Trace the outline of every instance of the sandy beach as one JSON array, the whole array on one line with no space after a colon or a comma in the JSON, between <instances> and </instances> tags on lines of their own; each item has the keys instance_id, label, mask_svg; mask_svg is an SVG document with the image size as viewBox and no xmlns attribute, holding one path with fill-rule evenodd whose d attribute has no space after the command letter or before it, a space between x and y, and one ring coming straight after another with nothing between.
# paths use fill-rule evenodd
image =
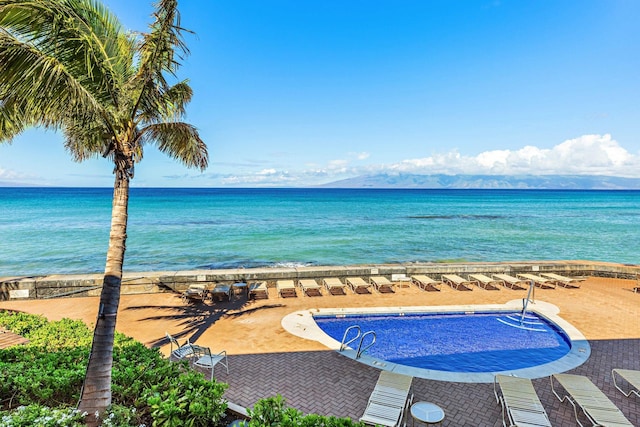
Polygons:
<instances>
[{"instance_id":1,"label":"sandy beach","mask_svg":"<svg viewBox=\"0 0 640 427\"><path fill-rule=\"evenodd\" d=\"M226 350L230 356L230 374L221 376L221 380L230 383L229 396L237 396L238 405L250 406L255 402L241 389L243 382L234 378L234 371L244 358L263 358L273 354L318 354L333 353L318 343L293 336L283 329L280 323L284 315L303 309L349 307L402 307L432 305L499 304L526 297L526 291L502 288L494 291L476 287L473 291L459 291L443 285L441 292L425 292L412 285L408 287L395 287L395 293L328 295L307 298L298 290L298 297L280 298L271 287L268 299L249 300L243 295L236 295L231 302L184 303L177 293L122 295L118 318L117 329L151 347L159 347L164 354L168 354L169 347L164 338L166 332L216 350ZM637 343L640 338L640 293L632 292L637 281L607 278L590 277L578 288L535 289L535 299L556 305L560 310L560 316L578 328L592 344L592 359L597 360L601 357L598 343L625 342ZM0 308L19 310L43 315L51 320L66 318L81 319L91 325L97 313L98 297L0 302ZM265 391L289 395L289 402L305 409L304 397L293 396L290 391L267 384L256 378ZM625 400L627 416L634 422L640 422L640 400ZM639 348L634 348L633 354L619 355L630 364L619 368L640 369ZM344 413L332 413L339 416L359 416L361 401ZM496 404L488 399L486 403L494 412ZM555 405L564 417L563 406Z\"/></svg>"}]
</instances>

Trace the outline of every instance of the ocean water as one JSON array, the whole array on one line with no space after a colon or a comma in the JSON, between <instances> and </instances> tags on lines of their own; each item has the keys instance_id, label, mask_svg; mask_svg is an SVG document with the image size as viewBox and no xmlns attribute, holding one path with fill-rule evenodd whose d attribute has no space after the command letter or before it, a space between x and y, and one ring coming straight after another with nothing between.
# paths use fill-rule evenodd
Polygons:
<instances>
[{"instance_id":1,"label":"ocean water","mask_svg":"<svg viewBox=\"0 0 640 427\"><path fill-rule=\"evenodd\" d=\"M157 271L293 265L329 265L461 261L484 262L535 260L588 260L640 264L640 191L454 190L294 189L160 189L131 188L125 271ZM0 276L103 272L111 215L112 188L0 188Z\"/></svg>"}]
</instances>

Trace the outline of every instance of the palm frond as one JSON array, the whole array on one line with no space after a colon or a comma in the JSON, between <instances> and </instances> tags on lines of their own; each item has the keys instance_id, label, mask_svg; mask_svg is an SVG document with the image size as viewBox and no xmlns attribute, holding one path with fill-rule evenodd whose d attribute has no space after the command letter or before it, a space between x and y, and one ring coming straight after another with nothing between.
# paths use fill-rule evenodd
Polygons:
<instances>
[{"instance_id":1,"label":"palm frond","mask_svg":"<svg viewBox=\"0 0 640 427\"><path fill-rule=\"evenodd\" d=\"M202 170L206 169L208 165L208 153L206 145L201 139L195 127L189 124L181 122L169 122L150 125L140 131L140 138L146 142L155 143L157 147L160 151L181 162L188 167L196 167Z\"/></svg>"},{"instance_id":2,"label":"palm frond","mask_svg":"<svg viewBox=\"0 0 640 427\"><path fill-rule=\"evenodd\" d=\"M31 123L28 122L15 103L7 102L0 93L0 143L6 142L10 143L12 139L26 129Z\"/></svg>"},{"instance_id":3,"label":"palm frond","mask_svg":"<svg viewBox=\"0 0 640 427\"><path fill-rule=\"evenodd\" d=\"M114 15L110 14L98 0L42 0L37 2L22 0L0 0L0 26L6 34L22 44L30 46L45 56L55 60L64 67L67 74L76 80L101 104L116 104L118 88L133 74L133 41L123 30Z\"/></svg>"},{"instance_id":4,"label":"palm frond","mask_svg":"<svg viewBox=\"0 0 640 427\"><path fill-rule=\"evenodd\" d=\"M181 34L188 31L180 26L180 17L177 7L177 0L159 0L156 4L157 8L153 15L155 20L150 26L150 31L144 34L139 48L140 58L137 74L133 79L139 91L138 99L135 110L131 112L132 116L137 113L138 108L148 111L150 106L156 104L157 94L167 92L170 88L165 77L165 73L175 75L180 63L179 61L188 55L189 52ZM158 93L147 93L151 88L148 82L153 82L153 91Z\"/></svg>"},{"instance_id":5,"label":"palm frond","mask_svg":"<svg viewBox=\"0 0 640 427\"><path fill-rule=\"evenodd\" d=\"M25 116L24 120L49 126L61 123L64 118L73 115L78 111L85 111L90 110L106 114L102 104L89 92L83 83L85 79L78 79L69 74L67 67L55 58L44 54L30 45L24 43L4 33L0 33L0 78L2 82L1 94L3 101L15 111L19 111ZM4 139L4 135L0 133L0 138Z\"/></svg>"},{"instance_id":6,"label":"palm frond","mask_svg":"<svg viewBox=\"0 0 640 427\"><path fill-rule=\"evenodd\" d=\"M139 121L146 123L156 123L168 121L178 121L183 117L186 111L185 108L190 101L193 95L193 91L186 80L169 87L164 93L155 86L150 84L141 100L139 107Z\"/></svg>"}]
</instances>

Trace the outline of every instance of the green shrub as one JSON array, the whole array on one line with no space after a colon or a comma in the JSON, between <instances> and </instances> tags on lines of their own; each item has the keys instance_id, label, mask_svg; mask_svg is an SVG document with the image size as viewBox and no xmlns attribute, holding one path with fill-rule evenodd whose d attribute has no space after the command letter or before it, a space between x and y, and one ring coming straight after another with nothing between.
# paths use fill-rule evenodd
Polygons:
<instances>
[{"instance_id":1,"label":"green shrub","mask_svg":"<svg viewBox=\"0 0 640 427\"><path fill-rule=\"evenodd\" d=\"M0 411L0 422L2 426L21 427L80 427L84 426L82 413L73 408L68 408L54 409L43 406L33 404L28 406L22 406L11 412L4 412Z\"/></svg>"},{"instance_id":2,"label":"green shrub","mask_svg":"<svg viewBox=\"0 0 640 427\"><path fill-rule=\"evenodd\" d=\"M46 348L37 346L19 346L0 351L0 408L8 409L12 407L34 403L46 406L72 405L76 403L79 396L79 391L83 381L88 353L88 348L69 348L56 351L50 351Z\"/></svg>"},{"instance_id":3,"label":"green shrub","mask_svg":"<svg viewBox=\"0 0 640 427\"><path fill-rule=\"evenodd\" d=\"M136 408L133 408L117 404L113 404L108 408L101 425L103 427L137 427L145 425L142 418Z\"/></svg>"},{"instance_id":4,"label":"green shrub","mask_svg":"<svg viewBox=\"0 0 640 427\"><path fill-rule=\"evenodd\" d=\"M29 344L0 350L0 409L12 409L19 405L35 404L2 415L8 418L6 425L39 425L29 424L28 420L56 418L48 407L64 407L76 405L83 382L89 353L92 334L88 327L79 321L65 319L55 322L48 322L42 317L23 313L11 314L0 312L0 320L6 328L22 334L31 340ZM202 374L189 369L185 363L173 363L163 357L157 349L150 349L138 342L116 332L114 346L112 380L112 405L103 420L103 426L138 426L147 421L155 426L210 426L218 424L225 416L226 406L222 396L228 385L206 380ZM27 420L22 424L12 419Z\"/></svg>"},{"instance_id":5,"label":"green shrub","mask_svg":"<svg viewBox=\"0 0 640 427\"><path fill-rule=\"evenodd\" d=\"M153 426L173 427L178 426L190 426L194 427L216 425L223 419L227 408L226 402L221 398L228 385L226 384L206 380L201 373L190 370L182 372L175 368L172 376L164 377L160 383L152 385L150 389L145 390L143 395L149 408L153 419Z\"/></svg>"},{"instance_id":6,"label":"green shrub","mask_svg":"<svg viewBox=\"0 0 640 427\"><path fill-rule=\"evenodd\" d=\"M91 347L92 334L85 323L79 320L73 320L65 318L58 321L48 322L39 328L30 330L29 333L24 336L30 340L30 345L39 345L54 349L81 347Z\"/></svg>"},{"instance_id":7,"label":"green shrub","mask_svg":"<svg viewBox=\"0 0 640 427\"><path fill-rule=\"evenodd\" d=\"M293 408L287 407L285 400L281 395L275 395L277 396L265 398L260 400L248 412L252 419L247 423L248 427L350 427L363 427L364 423L356 422L348 418L341 418L330 416L323 416L315 414L305 415L301 412Z\"/></svg>"},{"instance_id":8,"label":"green shrub","mask_svg":"<svg viewBox=\"0 0 640 427\"><path fill-rule=\"evenodd\" d=\"M44 316L36 315L20 312L16 312L4 310L0 310L0 326L1 326L19 335L26 337L32 330L39 329L46 325L48 322Z\"/></svg>"}]
</instances>

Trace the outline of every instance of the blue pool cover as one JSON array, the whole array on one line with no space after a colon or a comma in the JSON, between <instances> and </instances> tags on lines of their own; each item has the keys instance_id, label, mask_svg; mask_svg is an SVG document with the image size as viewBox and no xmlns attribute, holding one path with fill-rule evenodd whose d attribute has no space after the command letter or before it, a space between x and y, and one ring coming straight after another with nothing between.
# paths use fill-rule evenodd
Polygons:
<instances>
[{"instance_id":1,"label":"blue pool cover","mask_svg":"<svg viewBox=\"0 0 640 427\"><path fill-rule=\"evenodd\" d=\"M475 313L364 315L332 316L314 316L315 321L324 332L339 342L350 325L358 325L363 332L374 331L376 335L376 343L366 352L369 356L406 366L450 372L469 372L473 373L505 371L531 367L554 361L570 352L570 340L559 327L534 313L528 313L522 322L520 312L494 312L490 313ZM366 337L364 345L371 341ZM357 341L351 347L357 347Z\"/></svg>"}]
</instances>

